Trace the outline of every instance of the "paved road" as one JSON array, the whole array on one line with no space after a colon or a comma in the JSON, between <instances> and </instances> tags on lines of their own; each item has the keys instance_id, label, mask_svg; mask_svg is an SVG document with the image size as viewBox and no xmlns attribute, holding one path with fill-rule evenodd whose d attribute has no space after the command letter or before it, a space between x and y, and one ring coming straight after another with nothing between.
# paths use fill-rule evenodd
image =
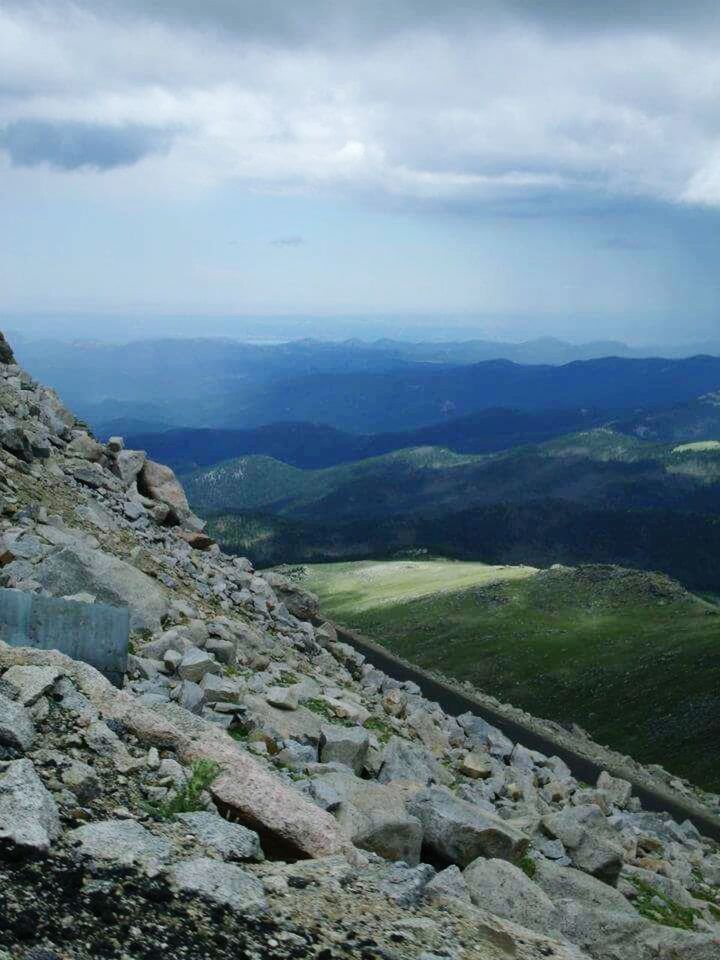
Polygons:
<instances>
[{"instance_id":1,"label":"paved road","mask_svg":"<svg viewBox=\"0 0 720 960\"><path fill-rule=\"evenodd\" d=\"M401 660L368 638L335 624L339 639L351 645L365 656L369 662L389 676L400 681L411 680L419 686L424 696L437 703L449 714L457 716L469 711L481 717L498 728L514 742L520 742L526 747L551 756L556 755L565 761L576 778L587 783L595 783L603 767L590 759L521 724L510 719L417 668ZM699 810L694 804L686 805L679 801L675 802L665 794L653 791L643 784L633 782L633 793L641 800L644 809L669 813L678 823L688 819L705 835L720 842L720 818Z\"/></svg>"}]
</instances>

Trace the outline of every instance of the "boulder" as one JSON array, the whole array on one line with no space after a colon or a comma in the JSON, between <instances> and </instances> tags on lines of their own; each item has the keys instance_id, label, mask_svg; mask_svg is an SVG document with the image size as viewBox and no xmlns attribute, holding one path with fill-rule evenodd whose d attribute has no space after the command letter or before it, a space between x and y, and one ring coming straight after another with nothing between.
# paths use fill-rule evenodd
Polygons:
<instances>
[{"instance_id":1,"label":"boulder","mask_svg":"<svg viewBox=\"0 0 720 960\"><path fill-rule=\"evenodd\" d=\"M462 873L474 904L496 915L511 920L531 929L544 933L551 931L554 908L552 900L518 867L504 860L479 858L471 863Z\"/></svg>"},{"instance_id":2,"label":"boulder","mask_svg":"<svg viewBox=\"0 0 720 960\"><path fill-rule=\"evenodd\" d=\"M280 601L285 604L289 612L300 620L311 620L317 617L319 613L319 600L317 596L305 590L287 578L273 571L266 571L263 575L263 579L271 586Z\"/></svg>"},{"instance_id":3,"label":"boulder","mask_svg":"<svg viewBox=\"0 0 720 960\"><path fill-rule=\"evenodd\" d=\"M319 755L321 762L326 763L336 762L348 766L357 774L361 773L369 748L369 735L368 731L360 727L349 728L336 725L326 725L321 726L320 749Z\"/></svg>"},{"instance_id":4,"label":"boulder","mask_svg":"<svg viewBox=\"0 0 720 960\"><path fill-rule=\"evenodd\" d=\"M433 783L452 783L452 776L428 751L419 745L393 735L389 740L384 752L382 765L378 777L379 782L405 781L427 785Z\"/></svg>"},{"instance_id":5,"label":"boulder","mask_svg":"<svg viewBox=\"0 0 720 960\"><path fill-rule=\"evenodd\" d=\"M605 817L596 805L584 805L577 807L565 807L561 811L546 815L542 820L543 829L553 838L560 840L564 846L574 866L610 884L616 883L623 865L624 851L619 837L608 824Z\"/></svg>"},{"instance_id":6,"label":"boulder","mask_svg":"<svg viewBox=\"0 0 720 960\"><path fill-rule=\"evenodd\" d=\"M589 875L571 867L562 866L539 857L535 862L534 883L554 902L566 900L580 903L586 906L616 914L621 913L636 914L635 910L619 890Z\"/></svg>"},{"instance_id":7,"label":"boulder","mask_svg":"<svg viewBox=\"0 0 720 960\"><path fill-rule=\"evenodd\" d=\"M176 524L191 530L201 531L204 527L204 523L191 512L184 489L169 466L162 465L150 460L146 460L137 477L138 488L142 494L168 507L172 514Z\"/></svg>"},{"instance_id":8,"label":"boulder","mask_svg":"<svg viewBox=\"0 0 720 960\"><path fill-rule=\"evenodd\" d=\"M92 593L98 601L129 608L131 629L136 630L148 629L157 631L163 617L167 614L169 603L165 591L151 578L126 562L102 551L81 546L67 546L46 558L34 567L34 578L49 592L59 597L85 592Z\"/></svg>"},{"instance_id":9,"label":"boulder","mask_svg":"<svg viewBox=\"0 0 720 960\"><path fill-rule=\"evenodd\" d=\"M427 885L425 889L425 896L431 900L442 901L447 899L456 900L467 903L471 903L471 894L463 873L457 865L452 864L437 874Z\"/></svg>"},{"instance_id":10,"label":"boulder","mask_svg":"<svg viewBox=\"0 0 720 960\"><path fill-rule=\"evenodd\" d=\"M135 483L146 461L146 455L144 451L126 450L122 450L117 453L112 462L111 469L119 478L126 488Z\"/></svg>"},{"instance_id":11,"label":"boulder","mask_svg":"<svg viewBox=\"0 0 720 960\"><path fill-rule=\"evenodd\" d=\"M514 743L498 729L483 719L471 713L467 713L458 717L458 720L474 748L482 752L487 752L496 757L507 758L513 753Z\"/></svg>"},{"instance_id":12,"label":"boulder","mask_svg":"<svg viewBox=\"0 0 720 960\"><path fill-rule=\"evenodd\" d=\"M264 888L261 882L238 867L218 860L200 857L181 861L172 865L168 871L168 875L173 887L179 892L202 898L231 909L239 913L257 913L265 910Z\"/></svg>"},{"instance_id":13,"label":"boulder","mask_svg":"<svg viewBox=\"0 0 720 960\"><path fill-rule=\"evenodd\" d=\"M11 421L0 421L0 446L12 454L21 461L28 463L32 463L34 459L31 441L26 431L19 427Z\"/></svg>"},{"instance_id":14,"label":"boulder","mask_svg":"<svg viewBox=\"0 0 720 960\"><path fill-rule=\"evenodd\" d=\"M389 900L401 907L408 908L416 906L421 902L429 884L435 873L433 867L428 864L409 865L405 863L397 863L384 878L381 884L381 888Z\"/></svg>"},{"instance_id":15,"label":"boulder","mask_svg":"<svg viewBox=\"0 0 720 960\"><path fill-rule=\"evenodd\" d=\"M632 795L632 785L628 781L621 778L612 777L608 772L602 771L597 780L597 788L606 794L611 802L616 806L622 809L626 808Z\"/></svg>"},{"instance_id":16,"label":"boulder","mask_svg":"<svg viewBox=\"0 0 720 960\"><path fill-rule=\"evenodd\" d=\"M217 661L205 651L195 647L191 647L184 655L177 669L177 673L182 679L197 683L201 681L206 674L220 674L221 668Z\"/></svg>"},{"instance_id":17,"label":"boulder","mask_svg":"<svg viewBox=\"0 0 720 960\"><path fill-rule=\"evenodd\" d=\"M342 801L333 812L339 825L356 846L375 853L389 860L403 861L411 865L419 863L422 839L422 829L419 821L407 812L401 798L394 791L375 782L362 780L349 773L336 772L325 775L313 781L314 786L321 782L326 788L331 788Z\"/></svg>"},{"instance_id":18,"label":"boulder","mask_svg":"<svg viewBox=\"0 0 720 960\"><path fill-rule=\"evenodd\" d=\"M96 863L105 863L123 867L134 865L146 866L167 861L172 853L172 846L167 840L152 833L135 820L109 820L84 825L68 833L68 840L78 846L80 855Z\"/></svg>"},{"instance_id":19,"label":"boulder","mask_svg":"<svg viewBox=\"0 0 720 960\"><path fill-rule=\"evenodd\" d=\"M67 455L92 462L98 463L103 460L105 453L104 447L95 440L86 432L81 431L77 431L65 450Z\"/></svg>"},{"instance_id":20,"label":"boulder","mask_svg":"<svg viewBox=\"0 0 720 960\"><path fill-rule=\"evenodd\" d=\"M261 697L246 695L243 700L247 708L247 719L254 728L263 730L279 740L287 741L292 740L317 747L320 739L320 733L323 721L319 715L303 706L299 706L297 710L284 710L270 705Z\"/></svg>"},{"instance_id":21,"label":"boulder","mask_svg":"<svg viewBox=\"0 0 720 960\"><path fill-rule=\"evenodd\" d=\"M177 818L200 843L211 849L225 861L263 861L264 856L257 833L246 828L239 824L232 823L212 812L181 813Z\"/></svg>"},{"instance_id":22,"label":"boulder","mask_svg":"<svg viewBox=\"0 0 720 960\"><path fill-rule=\"evenodd\" d=\"M10 700L0 693L0 746L5 746L24 751L29 750L35 738L35 727L31 716L27 709L20 703Z\"/></svg>"},{"instance_id":23,"label":"boulder","mask_svg":"<svg viewBox=\"0 0 720 960\"><path fill-rule=\"evenodd\" d=\"M61 675L60 671L51 667L14 666L4 673L2 679L4 683L8 684L15 694L15 699L24 706L30 706L51 690Z\"/></svg>"},{"instance_id":24,"label":"boulder","mask_svg":"<svg viewBox=\"0 0 720 960\"><path fill-rule=\"evenodd\" d=\"M407 804L408 813L419 819L423 830L423 843L442 861L454 863L464 868L480 856L496 858L518 862L529 847L529 838L502 820L440 788L429 788L412 797Z\"/></svg>"},{"instance_id":25,"label":"boulder","mask_svg":"<svg viewBox=\"0 0 720 960\"><path fill-rule=\"evenodd\" d=\"M58 808L52 795L45 787L29 760L23 759L10 762L4 770L0 769L0 853L42 855L48 852L52 842L60 835L61 829Z\"/></svg>"}]
</instances>

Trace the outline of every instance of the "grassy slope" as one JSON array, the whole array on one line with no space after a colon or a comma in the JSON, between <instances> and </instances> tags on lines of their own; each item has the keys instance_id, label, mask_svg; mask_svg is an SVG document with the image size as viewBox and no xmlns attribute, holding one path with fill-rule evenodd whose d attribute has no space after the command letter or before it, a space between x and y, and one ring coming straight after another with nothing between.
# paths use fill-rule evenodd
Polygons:
<instances>
[{"instance_id":1,"label":"grassy slope","mask_svg":"<svg viewBox=\"0 0 720 960\"><path fill-rule=\"evenodd\" d=\"M309 567L308 587L319 593L325 613L369 635L411 661L471 681L483 689L539 715L567 723L578 722L598 739L645 762L657 762L710 788L720 789L720 612L661 576L612 568L589 567L509 577L497 582L482 565L442 562L422 565L416 590L410 586L410 563L398 582L398 564L344 564ZM442 592L428 593L434 570Z\"/></svg>"}]
</instances>

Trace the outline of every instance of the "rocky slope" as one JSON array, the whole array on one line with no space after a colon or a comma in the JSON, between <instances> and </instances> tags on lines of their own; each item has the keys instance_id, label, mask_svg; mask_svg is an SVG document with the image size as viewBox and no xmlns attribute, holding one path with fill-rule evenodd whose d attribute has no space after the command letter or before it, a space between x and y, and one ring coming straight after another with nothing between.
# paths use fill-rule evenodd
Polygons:
<instances>
[{"instance_id":1,"label":"rocky slope","mask_svg":"<svg viewBox=\"0 0 720 960\"><path fill-rule=\"evenodd\" d=\"M561 760L529 751L471 713L454 718L423 698L413 683L393 681L336 638L332 625L315 626L315 600L278 574L258 575L246 560L224 556L202 531L171 472L114 440L102 447L86 432L54 395L19 369L3 346L0 369L0 495L2 499L1 584L14 589L129 606L134 633L125 687L119 691L92 668L56 653L0 645L0 959L181 958L279 957L483 960L554 958L558 960L711 960L720 950L720 852L690 825L643 811L628 782L603 773L596 785L580 784Z\"/></svg>"}]
</instances>

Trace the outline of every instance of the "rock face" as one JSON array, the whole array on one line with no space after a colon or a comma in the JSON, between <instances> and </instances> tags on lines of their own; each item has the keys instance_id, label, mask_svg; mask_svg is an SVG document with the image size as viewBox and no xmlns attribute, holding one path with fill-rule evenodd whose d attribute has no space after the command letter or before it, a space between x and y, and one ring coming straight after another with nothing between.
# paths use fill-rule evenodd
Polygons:
<instances>
[{"instance_id":1,"label":"rock face","mask_svg":"<svg viewBox=\"0 0 720 960\"><path fill-rule=\"evenodd\" d=\"M202 534L174 475L115 437L104 446L83 429L55 396L12 363L0 364L0 584L15 590L127 605L132 613L133 646L122 690L114 687L91 667L51 651L0 646L0 960L8 950L22 960L164 955L170 949L186 960L230 957L392 957L396 960L539 960L716 960L720 927L720 848L689 825L643 810L628 781L603 773L594 787L579 783L562 760L530 750L472 712L455 718L424 698L417 684L388 677L318 620L317 600L291 577L254 571L247 559L226 556Z\"/></svg>"}]
</instances>

